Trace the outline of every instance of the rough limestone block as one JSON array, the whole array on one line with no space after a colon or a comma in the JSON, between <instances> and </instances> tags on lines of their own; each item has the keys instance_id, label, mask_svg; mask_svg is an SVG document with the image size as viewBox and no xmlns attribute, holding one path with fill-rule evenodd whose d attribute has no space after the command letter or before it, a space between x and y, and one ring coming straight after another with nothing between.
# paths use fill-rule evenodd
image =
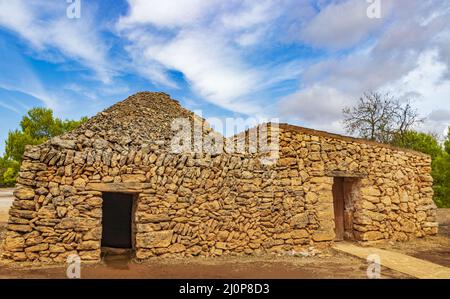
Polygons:
<instances>
[{"instance_id":1,"label":"rough limestone block","mask_svg":"<svg viewBox=\"0 0 450 299\"><path fill-rule=\"evenodd\" d=\"M136 234L136 247L143 248L151 248L168 247L171 243L172 238L173 234L173 230L165 230L163 231L157 231L153 232L141 233Z\"/></svg>"}]
</instances>

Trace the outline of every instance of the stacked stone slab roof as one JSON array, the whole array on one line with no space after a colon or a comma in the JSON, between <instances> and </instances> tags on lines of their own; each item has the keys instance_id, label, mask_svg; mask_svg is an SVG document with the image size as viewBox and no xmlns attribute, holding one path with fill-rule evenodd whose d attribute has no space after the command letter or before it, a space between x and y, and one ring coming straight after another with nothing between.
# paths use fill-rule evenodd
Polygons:
<instances>
[{"instance_id":1,"label":"stacked stone slab roof","mask_svg":"<svg viewBox=\"0 0 450 299\"><path fill-rule=\"evenodd\" d=\"M194 118L204 125L202 134L207 134L212 130L206 122L202 118L191 111L181 106L179 102L173 99L167 94L163 92L138 92L119 102L110 107L91 118L79 128L58 138L76 140L78 136L85 135L90 138L102 138L111 142L123 145L134 145L139 147L143 144L159 144L161 149L168 146L174 133L171 127L173 120L178 119L186 119L191 122L192 129ZM363 143L400 150L415 152L410 150L370 141L363 139L340 135L293 125L284 123L278 124L281 129L301 132L319 136L341 139L347 141ZM250 129L229 138L231 139L242 138L248 134ZM423 153L416 152L418 155Z\"/></svg>"},{"instance_id":2,"label":"stacked stone slab roof","mask_svg":"<svg viewBox=\"0 0 450 299\"><path fill-rule=\"evenodd\" d=\"M168 95L162 92L139 92L101 112L90 119L79 128L62 137L64 139L76 138L77 135L84 135L87 131L87 136L96 135L111 142L125 145L129 144L136 145L158 143L167 145L173 134L171 127L173 120L179 118L183 118L189 120L192 124L194 119L203 120L192 112L182 107L179 102L173 99Z\"/></svg>"},{"instance_id":3,"label":"stacked stone slab roof","mask_svg":"<svg viewBox=\"0 0 450 299\"><path fill-rule=\"evenodd\" d=\"M342 140L348 142L353 142L375 146L401 151L410 152L419 155L426 156L430 155L420 152L411 149L399 147L384 143L377 142L362 138L359 138L332 133L324 131L298 126L285 123L278 124L279 128L288 131L297 132L317 136Z\"/></svg>"}]
</instances>

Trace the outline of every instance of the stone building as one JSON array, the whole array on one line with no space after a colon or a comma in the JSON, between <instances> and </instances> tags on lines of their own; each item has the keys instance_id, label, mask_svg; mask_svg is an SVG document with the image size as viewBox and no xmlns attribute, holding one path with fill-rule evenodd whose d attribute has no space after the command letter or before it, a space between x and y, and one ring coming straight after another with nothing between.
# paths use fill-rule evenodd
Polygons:
<instances>
[{"instance_id":1,"label":"stone building","mask_svg":"<svg viewBox=\"0 0 450 299\"><path fill-rule=\"evenodd\" d=\"M282 124L278 125L279 158L272 164L264 164L255 153L223 153L219 154L173 153L168 148L173 132L171 126L174 119L184 118L192 122L199 118L163 93L144 93L136 94L98 114L79 128L38 146L27 147L21 167L1 255L4 262L63 263L70 254L78 254L83 261L100 261L102 249L108 247L128 248L134 251L136 258L144 259L156 256L209 256L292 252L307 247L345 239L363 242L391 239L404 241L437 233L436 210L432 197L431 158L425 154L358 139ZM211 130L206 128L200 134L208 134Z\"/></svg>"}]
</instances>

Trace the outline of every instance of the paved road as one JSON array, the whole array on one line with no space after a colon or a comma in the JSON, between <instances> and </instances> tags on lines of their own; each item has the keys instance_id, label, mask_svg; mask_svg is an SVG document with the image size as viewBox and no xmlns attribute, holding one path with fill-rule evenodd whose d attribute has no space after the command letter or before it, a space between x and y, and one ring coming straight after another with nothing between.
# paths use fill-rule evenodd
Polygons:
<instances>
[{"instance_id":1,"label":"paved road","mask_svg":"<svg viewBox=\"0 0 450 299\"><path fill-rule=\"evenodd\" d=\"M14 189L15 188L0 188L0 198L5 197L12 197Z\"/></svg>"},{"instance_id":2,"label":"paved road","mask_svg":"<svg viewBox=\"0 0 450 299\"><path fill-rule=\"evenodd\" d=\"M8 217L8 211L10 206L11 206L13 199L13 188L8 188L6 189L0 189L0 223L5 222L7 221Z\"/></svg>"}]
</instances>

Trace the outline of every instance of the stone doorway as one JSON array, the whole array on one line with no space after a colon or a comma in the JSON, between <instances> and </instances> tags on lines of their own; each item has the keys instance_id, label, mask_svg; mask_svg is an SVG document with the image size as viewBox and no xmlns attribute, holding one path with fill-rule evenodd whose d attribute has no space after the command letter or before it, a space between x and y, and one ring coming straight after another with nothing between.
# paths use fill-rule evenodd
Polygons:
<instances>
[{"instance_id":1,"label":"stone doorway","mask_svg":"<svg viewBox=\"0 0 450 299\"><path fill-rule=\"evenodd\" d=\"M104 192L102 196L103 198L103 205L102 210L103 214L102 221L102 236L101 245L104 252L105 249L130 250L134 248L134 220L133 222L135 195L128 193Z\"/></svg>"},{"instance_id":2,"label":"stone doorway","mask_svg":"<svg viewBox=\"0 0 450 299\"><path fill-rule=\"evenodd\" d=\"M336 241L349 240L354 240L353 223L353 215L355 210L354 205L359 195L359 185L360 179L351 177L334 177L332 192L333 190L333 198L334 214Z\"/></svg>"}]
</instances>

